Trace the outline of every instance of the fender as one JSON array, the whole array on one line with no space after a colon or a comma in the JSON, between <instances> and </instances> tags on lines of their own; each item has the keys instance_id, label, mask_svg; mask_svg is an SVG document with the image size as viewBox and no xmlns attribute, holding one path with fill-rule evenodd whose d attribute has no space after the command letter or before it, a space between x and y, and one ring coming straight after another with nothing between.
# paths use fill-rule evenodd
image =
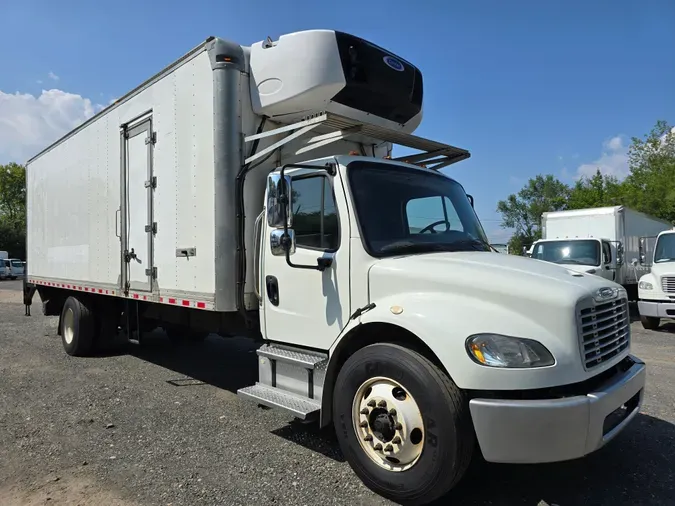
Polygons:
<instances>
[{"instance_id":1,"label":"fender","mask_svg":"<svg viewBox=\"0 0 675 506\"><path fill-rule=\"evenodd\" d=\"M520 308L515 304L499 304L467 295L444 292L424 293L399 293L373 301L376 306L348 324L330 348L329 371L340 348L358 326L373 323L384 323L394 325L414 335L430 349L459 388L474 390L518 390L550 387L584 380L588 376L581 363L578 336L556 333L555 329L575 329L574 313L562 313L559 309L545 306L538 307L528 304ZM466 338L477 333L495 333L538 340L547 347L556 360L555 365L534 369L507 369L482 366L470 359L465 348ZM387 342L387 336L378 337L377 342Z\"/></svg>"}]
</instances>

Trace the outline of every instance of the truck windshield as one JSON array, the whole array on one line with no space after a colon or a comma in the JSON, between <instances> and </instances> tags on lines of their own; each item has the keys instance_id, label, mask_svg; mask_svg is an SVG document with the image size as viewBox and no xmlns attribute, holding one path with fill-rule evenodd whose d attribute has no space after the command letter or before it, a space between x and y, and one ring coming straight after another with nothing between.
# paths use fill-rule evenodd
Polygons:
<instances>
[{"instance_id":1,"label":"truck windshield","mask_svg":"<svg viewBox=\"0 0 675 506\"><path fill-rule=\"evenodd\" d=\"M675 261L675 234L665 234L660 236L655 247L654 262L655 263Z\"/></svg>"},{"instance_id":2,"label":"truck windshield","mask_svg":"<svg viewBox=\"0 0 675 506\"><path fill-rule=\"evenodd\" d=\"M596 266L600 265L600 242L596 240L559 240L557 241L546 241L537 243L533 251L532 258L558 264L575 264Z\"/></svg>"},{"instance_id":3,"label":"truck windshield","mask_svg":"<svg viewBox=\"0 0 675 506\"><path fill-rule=\"evenodd\" d=\"M364 245L371 255L377 257L393 256L408 253L420 253L444 251L489 251L490 247L483 229L461 185L443 175L417 169L376 162L354 161L348 165L348 177Z\"/></svg>"}]
</instances>

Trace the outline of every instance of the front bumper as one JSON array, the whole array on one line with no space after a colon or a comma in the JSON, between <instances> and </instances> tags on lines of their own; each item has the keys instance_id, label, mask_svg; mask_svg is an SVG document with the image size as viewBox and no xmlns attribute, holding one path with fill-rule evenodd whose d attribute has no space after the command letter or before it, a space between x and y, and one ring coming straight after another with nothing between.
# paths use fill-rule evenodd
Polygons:
<instances>
[{"instance_id":1,"label":"front bumper","mask_svg":"<svg viewBox=\"0 0 675 506\"><path fill-rule=\"evenodd\" d=\"M627 370L614 376L601 386L588 394L562 398L536 400L470 399L470 410L477 438L484 457L488 462L513 463L538 463L564 461L582 457L600 448L618 434L638 413L642 403L646 374L645 364L635 357L630 356L634 363Z\"/></svg>"},{"instance_id":2,"label":"front bumper","mask_svg":"<svg viewBox=\"0 0 675 506\"><path fill-rule=\"evenodd\" d=\"M641 316L663 318L675 318L675 302L671 303L667 302L655 302L642 300L638 300L638 311Z\"/></svg>"}]
</instances>

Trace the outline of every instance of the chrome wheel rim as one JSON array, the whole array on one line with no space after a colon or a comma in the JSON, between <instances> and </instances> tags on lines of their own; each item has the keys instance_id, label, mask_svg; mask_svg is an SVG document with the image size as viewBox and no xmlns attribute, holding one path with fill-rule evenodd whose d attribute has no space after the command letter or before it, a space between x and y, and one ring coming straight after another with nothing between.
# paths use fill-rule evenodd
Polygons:
<instances>
[{"instance_id":1,"label":"chrome wheel rim","mask_svg":"<svg viewBox=\"0 0 675 506\"><path fill-rule=\"evenodd\" d=\"M72 344L74 337L74 319L75 321L73 310L70 308L68 308L65 313L63 320L63 328L62 330L64 339L67 344Z\"/></svg>"}]
</instances>

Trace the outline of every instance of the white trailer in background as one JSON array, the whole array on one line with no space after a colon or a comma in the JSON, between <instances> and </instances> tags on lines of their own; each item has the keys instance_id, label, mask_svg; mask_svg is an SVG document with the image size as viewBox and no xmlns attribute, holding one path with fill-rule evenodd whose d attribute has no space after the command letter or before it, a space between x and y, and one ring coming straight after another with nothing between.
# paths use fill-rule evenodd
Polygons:
<instances>
[{"instance_id":1,"label":"white trailer in background","mask_svg":"<svg viewBox=\"0 0 675 506\"><path fill-rule=\"evenodd\" d=\"M579 272L595 274L606 279L614 281L624 286L632 297L636 297L638 279L648 271L648 267L637 262L640 252L640 237L647 235L655 235L672 226L667 222L638 212L623 206L606 207L560 211L544 213L542 217L542 238L533 245L531 258L560 264Z\"/></svg>"},{"instance_id":2,"label":"white trailer in background","mask_svg":"<svg viewBox=\"0 0 675 506\"><path fill-rule=\"evenodd\" d=\"M414 65L371 43L340 32L316 29L244 46L218 38L209 39L30 160L27 165L28 281L25 300L27 308L36 289L47 315L60 315L59 331L66 353L85 356L116 334L140 340L144 331L162 327L173 339L198 339L209 333L252 336L267 341L258 351L259 382L238 392L244 397L335 428L345 458L368 487L398 503L425 504L444 494L462 477L477 448L488 461L530 463L575 459L604 446L637 415L643 396L645 365L630 353L630 333L622 327L593 333L593 317L611 314L627 318L626 294L620 285L596 277L582 276L555 265L492 252L463 186L437 170L469 157L468 151L412 135L422 118L423 75ZM400 159L390 159L393 143L419 151Z\"/></svg>"},{"instance_id":3,"label":"white trailer in background","mask_svg":"<svg viewBox=\"0 0 675 506\"><path fill-rule=\"evenodd\" d=\"M640 278L638 288L638 309L643 327L647 329L658 329L661 319L675 319L675 227L657 234L656 238L650 237L641 238L639 261L640 265L652 268L649 272Z\"/></svg>"}]
</instances>

